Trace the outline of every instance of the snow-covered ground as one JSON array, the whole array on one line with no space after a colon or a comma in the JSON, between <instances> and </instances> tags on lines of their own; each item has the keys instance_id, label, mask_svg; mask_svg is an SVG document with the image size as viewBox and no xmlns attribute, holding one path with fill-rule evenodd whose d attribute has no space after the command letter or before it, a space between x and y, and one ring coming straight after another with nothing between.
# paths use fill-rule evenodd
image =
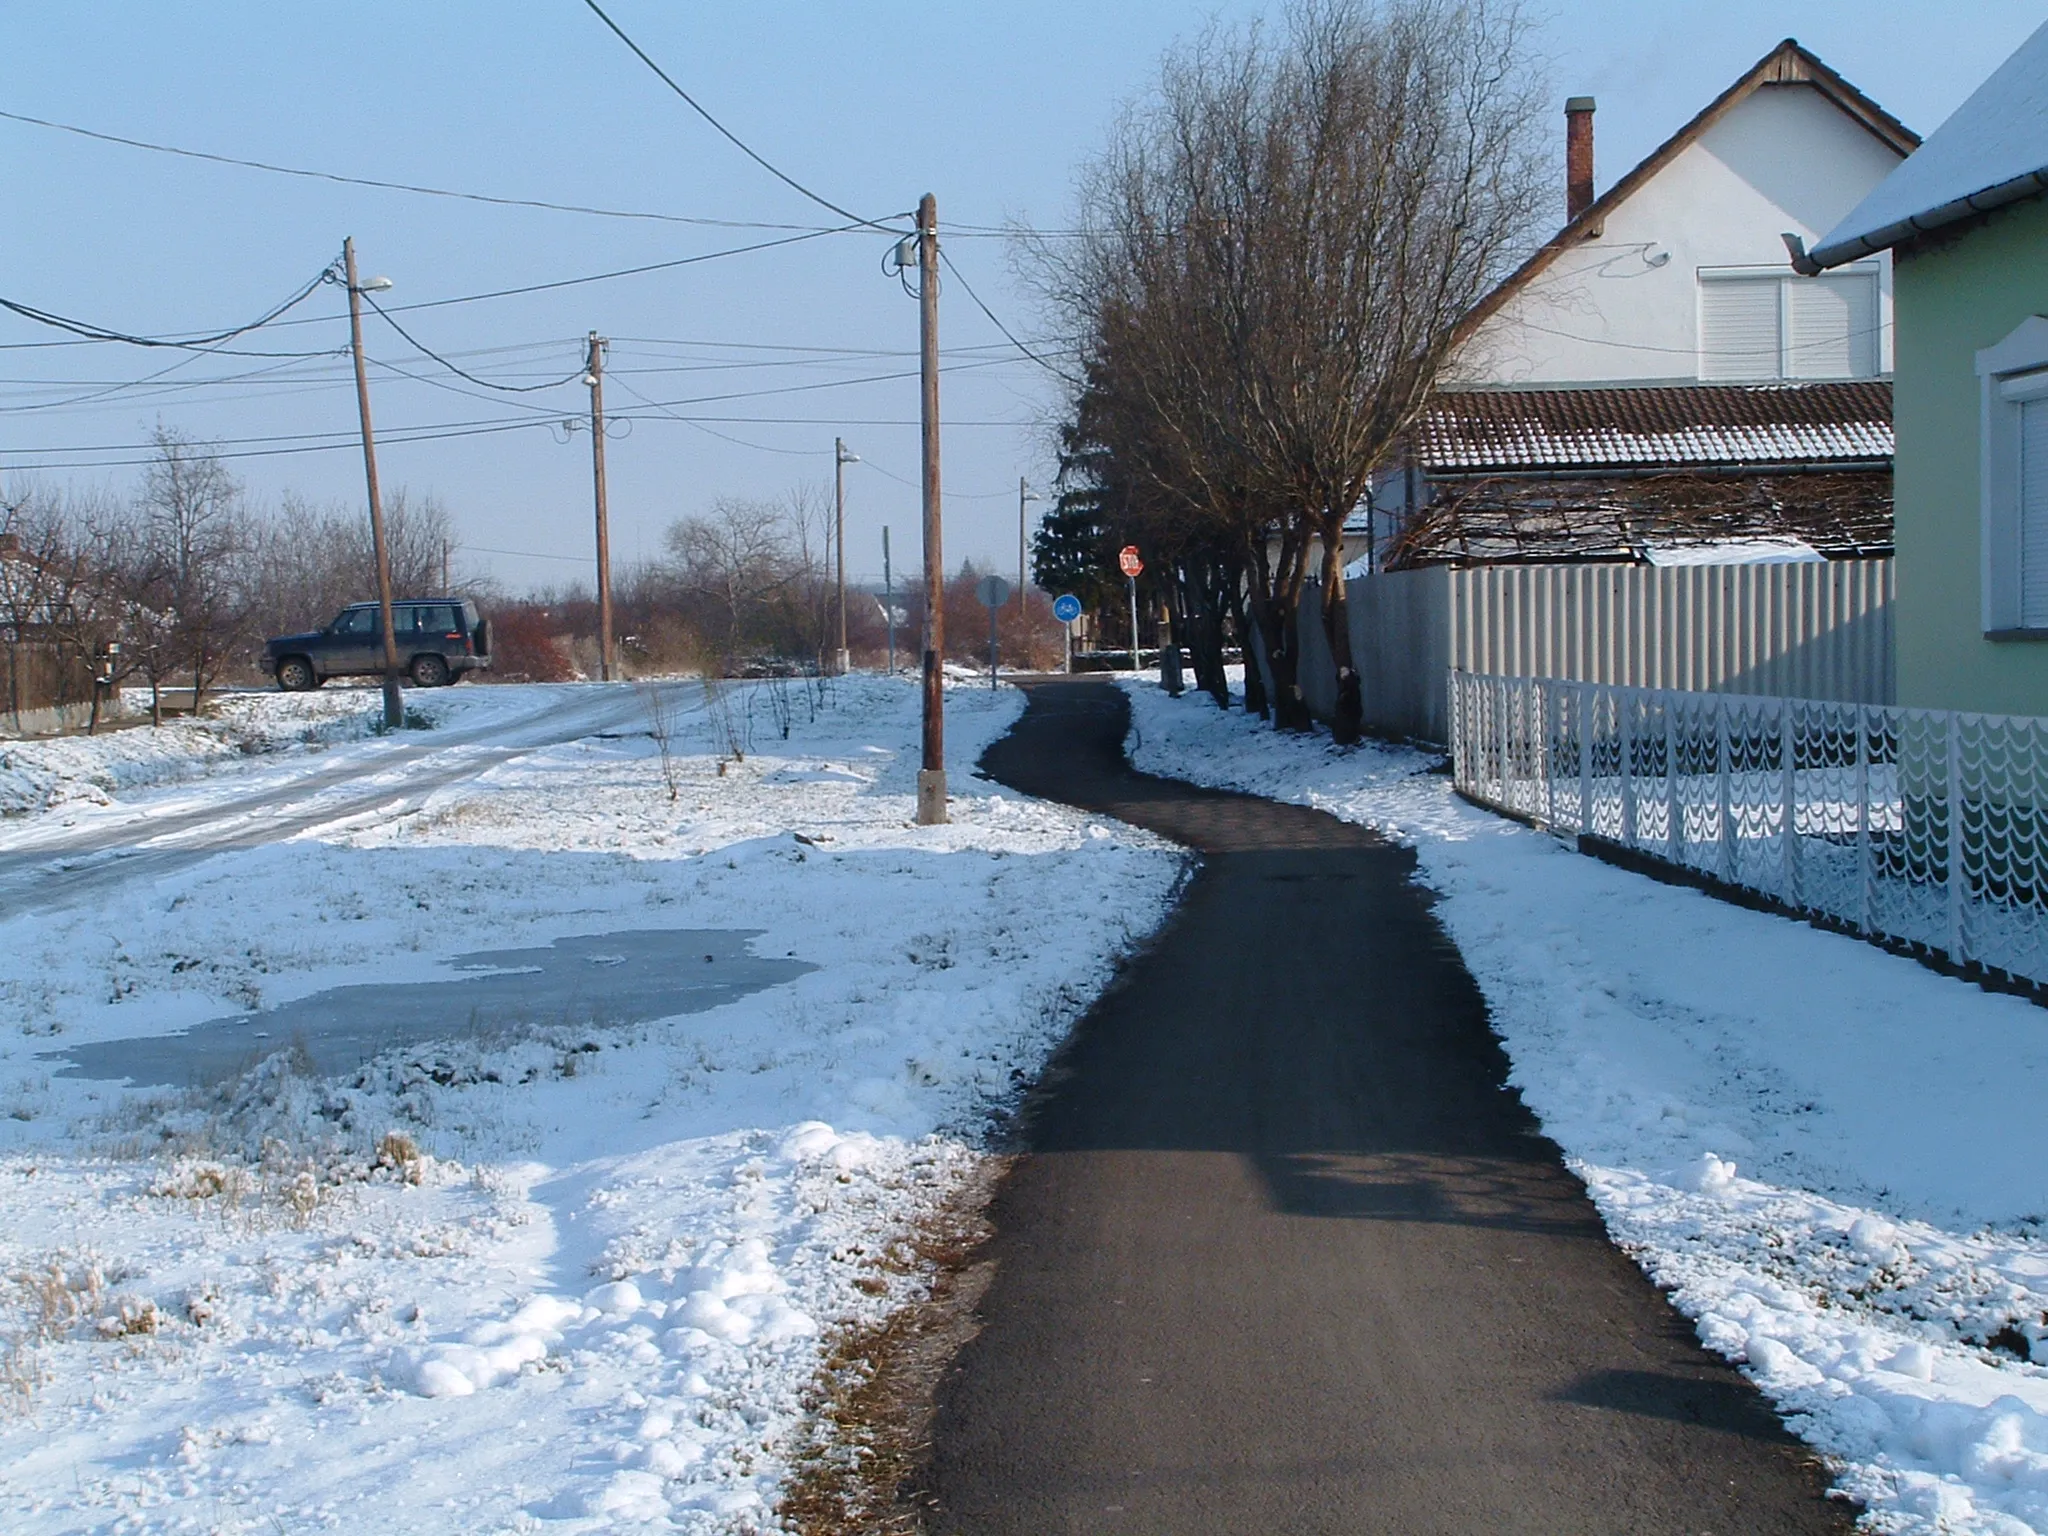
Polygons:
<instances>
[{"instance_id":1,"label":"snow-covered ground","mask_svg":"<svg viewBox=\"0 0 2048 1536\"><path fill-rule=\"evenodd\" d=\"M245 770L251 758L297 759L341 744L371 740L381 722L381 691L372 688L333 686L313 693L229 692L218 697L206 718L173 717L159 728L137 723L132 698L124 723L93 734L0 743L0 817L19 818L50 810L107 807L141 789ZM474 722L537 710L548 697L539 689L474 686L458 689L407 693L407 706L414 716L435 726Z\"/></svg>"},{"instance_id":2,"label":"snow-covered ground","mask_svg":"<svg viewBox=\"0 0 2048 1536\"><path fill-rule=\"evenodd\" d=\"M220 855L92 906L0 921L0 1528L10 1531L747 1531L766 1527L831 1333L880 1320L922 1284L901 1239L980 1169L979 1136L1169 901L1185 864L1179 852L1115 824L1001 793L971 776L974 759L1021 707L1016 693L961 686L949 695L953 826L915 828L916 692L910 681L867 678L809 692L763 685L745 761L719 763L723 721L691 691L673 715L674 797L644 715L635 725L528 754L437 794L419 814ZM155 1034L365 981L450 981L451 957L575 937L593 977L589 1009L452 1020L445 1039L392 1051L339 1079L307 1076L289 1051L214 1083L151 1091L63 1075L54 1049ZM637 1024L604 1017L605 935L744 929L754 953L816 968L707 1012ZM320 727L315 701L270 699L254 707L279 734ZM470 709L509 709L510 688L438 695Z\"/></svg>"},{"instance_id":3,"label":"snow-covered ground","mask_svg":"<svg viewBox=\"0 0 2048 1536\"><path fill-rule=\"evenodd\" d=\"M2048 1530L2048 1011L2014 997L1993 995L1862 943L1622 872L1456 798L1434 758L1411 750L1281 735L1194 692L1177 701L1143 683L1134 685L1133 760L1147 770L1319 807L1412 843L1442 919L1483 989L1513 1064L1513 1080L1586 1182L1611 1231L1719 1351L1744 1366L1800 1433L1836 1464L1840 1487L1865 1502L1872 1531L2011 1535Z\"/></svg>"}]
</instances>

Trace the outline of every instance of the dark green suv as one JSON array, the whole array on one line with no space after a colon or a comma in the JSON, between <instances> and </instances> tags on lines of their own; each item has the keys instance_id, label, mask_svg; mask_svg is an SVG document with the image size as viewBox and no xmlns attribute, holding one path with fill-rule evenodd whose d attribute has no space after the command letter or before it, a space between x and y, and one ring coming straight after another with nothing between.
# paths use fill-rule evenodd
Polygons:
<instances>
[{"instance_id":1,"label":"dark green suv","mask_svg":"<svg viewBox=\"0 0 2048 1536\"><path fill-rule=\"evenodd\" d=\"M392 609L399 666L417 687L435 687L457 681L470 671L490 666L488 625L469 600L454 598L422 598L394 602ZM315 689L332 676L382 675L383 651L378 604L361 602L344 609L324 630L269 639L261 664L284 692Z\"/></svg>"}]
</instances>

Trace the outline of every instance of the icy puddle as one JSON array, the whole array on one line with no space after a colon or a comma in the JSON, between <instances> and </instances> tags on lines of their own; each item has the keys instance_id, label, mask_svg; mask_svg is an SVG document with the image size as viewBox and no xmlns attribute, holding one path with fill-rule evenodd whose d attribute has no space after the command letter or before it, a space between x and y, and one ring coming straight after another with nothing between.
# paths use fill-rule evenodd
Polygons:
<instances>
[{"instance_id":1,"label":"icy puddle","mask_svg":"<svg viewBox=\"0 0 2048 1536\"><path fill-rule=\"evenodd\" d=\"M756 957L747 946L762 930L668 930L633 931L561 939L546 947L478 952L457 957L453 965L474 975L414 984L364 984L331 989L272 1009L215 1020L172 1035L115 1039L44 1054L66 1064L55 1075L176 1087L203 1086L243 1069L260 1056L302 1042L316 1072L340 1075L390 1048L511 1024L622 1025L705 1011L818 969L805 961Z\"/></svg>"}]
</instances>

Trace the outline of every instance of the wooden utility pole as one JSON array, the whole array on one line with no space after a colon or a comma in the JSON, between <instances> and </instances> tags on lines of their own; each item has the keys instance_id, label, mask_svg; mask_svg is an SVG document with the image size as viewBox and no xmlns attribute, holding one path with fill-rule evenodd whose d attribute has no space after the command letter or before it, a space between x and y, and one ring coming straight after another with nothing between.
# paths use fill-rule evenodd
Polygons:
<instances>
[{"instance_id":1,"label":"wooden utility pole","mask_svg":"<svg viewBox=\"0 0 2048 1536\"><path fill-rule=\"evenodd\" d=\"M616 670L614 650L605 457L604 453L605 433L602 392L604 340L593 330L588 337L589 349L585 381L591 390L591 433L592 437L598 615L600 634L600 679L608 682L614 678Z\"/></svg>"},{"instance_id":2,"label":"wooden utility pole","mask_svg":"<svg viewBox=\"0 0 2048 1536\"><path fill-rule=\"evenodd\" d=\"M944 649L944 595L940 463L938 301L938 247L935 197L927 193L920 201L916 215L920 311L923 547L925 586L922 669L922 763L917 782L917 822L923 826L948 822L944 745L943 653Z\"/></svg>"},{"instance_id":3,"label":"wooden utility pole","mask_svg":"<svg viewBox=\"0 0 2048 1536\"><path fill-rule=\"evenodd\" d=\"M390 564L382 511L362 335L361 300L363 290L359 285L352 236L344 242L345 279L349 300L352 347L377 580L384 667L383 690L385 727L392 730L402 726L404 715L393 615Z\"/></svg>"},{"instance_id":4,"label":"wooden utility pole","mask_svg":"<svg viewBox=\"0 0 2048 1536\"><path fill-rule=\"evenodd\" d=\"M845 506L845 483L844 470L847 464L860 462L858 455L848 454L843 439L835 438L835 534L837 561L837 639L835 671L843 676L850 671L850 653L848 648L844 510Z\"/></svg>"}]
</instances>

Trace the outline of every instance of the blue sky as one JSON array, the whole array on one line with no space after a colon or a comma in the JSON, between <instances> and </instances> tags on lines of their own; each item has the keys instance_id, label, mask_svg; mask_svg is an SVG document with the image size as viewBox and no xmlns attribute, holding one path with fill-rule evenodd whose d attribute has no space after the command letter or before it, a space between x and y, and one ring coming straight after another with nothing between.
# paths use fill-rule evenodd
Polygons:
<instances>
[{"instance_id":1,"label":"blue sky","mask_svg":"<svg viewBox=\"0 0 2048 1536\"><path fill-rule=\"evenodd\" d=\"M726 145L621 47L578 0L149 5L10 7L0 26L0 109L221 154L482 193L735 220L814 225L823 215ZM498 383L542 383L574 374L586 331L613 336L607 406L637 418L608 445L615 559L655 553L663 527L721 494L775 495L797 480L827 481L835 431L869 462L849 472L849 563L879 572L880 526L891 525L900 567L916 563L915 305L879 268L886 240L867 232L522 297L406 311L399 318L424 344ZM899 213L933 191L945 226L1060 221L1074 168L1169 45L1210 18L1272 14L1274 6L1120 3L702 5L606 0L609 12L714 113L797 179L870 218ZM0 296L137 333L191 332L251 319L316 273L353 234L366 272L392 276L391 304L415 304L675 259L776 236L771 232L594 218L299 181L136 151L0 120ZM1541 37L1556 95L1597 94L1600 184L1618 176L1783 36L1795 35L1913 127L1927 133L2045 17L2039 4L1591 3L1553 6ZM116 466L158 421L202 437L241 440L235 468L262 500L292 488L316 499L361 501L353 396L340 359L200 359L162 382L275 369L235 383L62 402L168 367L177 358L118 346L21 347L59 335L0 315L0 476L37 461L82 465L45 474L126 489L137 471ZM517 588L580 577L590 546L588 438L558 425L587 408L581 386L494 396L442 371L372 316L369 333L384 482L439 494L455 513L467 560ZM945 303L947 556L1014 561L1017 476L1047 479L1050 388L954 287ZM1040 326L997 238L952 238L948 254L1016 333L1030 339ZM339 293L326 289L249 347L319 353L347 343ZM407 430L525 419L532 427L406 443ZM332 451L278 453L327 432Z\"/></svg>"}]
</instances>

